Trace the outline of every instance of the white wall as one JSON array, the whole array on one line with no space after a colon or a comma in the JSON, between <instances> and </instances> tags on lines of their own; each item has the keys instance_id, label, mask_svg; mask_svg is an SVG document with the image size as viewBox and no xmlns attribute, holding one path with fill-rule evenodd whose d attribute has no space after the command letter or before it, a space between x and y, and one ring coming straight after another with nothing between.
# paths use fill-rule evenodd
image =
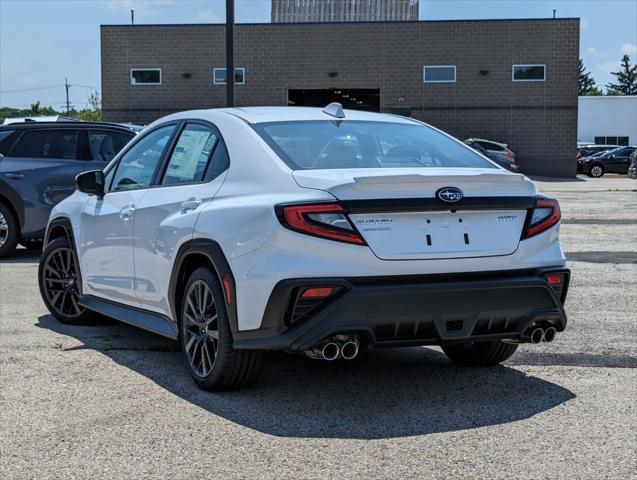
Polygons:
<instances>
[{"instance_id":1,"label":"white wall","mask_svg":"<svg viewBox=\"0 0 637 480\"><path fill-rule=\"evenodd\" d=\"M637 96L580 96L578 100L578 142L589 142L593 143L596 136L629 136L629 145L637 145Z\"/></svg>"}]
</instances>

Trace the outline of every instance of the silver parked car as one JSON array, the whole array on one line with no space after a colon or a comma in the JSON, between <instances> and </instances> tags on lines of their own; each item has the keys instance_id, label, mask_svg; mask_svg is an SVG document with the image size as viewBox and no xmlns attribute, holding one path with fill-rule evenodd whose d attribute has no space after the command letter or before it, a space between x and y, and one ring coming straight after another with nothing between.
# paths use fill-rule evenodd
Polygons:
<instances>
[{"instance_id":1,"label":"silver parked car","mask_svg":"<svg viewBox=\"0 0 637 480\"><path fill-rule=\"evenodd\" d=\"M486 155L498 164L511 171L515 172L519 172L519 166L516 162L514 152L510 149L509 149L507 144L476 138L470 138L465 140L465 143L476 148L483 153L482 150L486 151Z\"/></svg>"}]
</instances>

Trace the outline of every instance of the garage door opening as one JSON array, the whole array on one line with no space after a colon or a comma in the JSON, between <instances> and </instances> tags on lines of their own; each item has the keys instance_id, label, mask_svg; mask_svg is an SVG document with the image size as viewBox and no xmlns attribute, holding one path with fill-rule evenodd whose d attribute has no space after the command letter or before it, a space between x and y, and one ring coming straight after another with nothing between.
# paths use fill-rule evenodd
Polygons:
<instances>
[{"instance_id":1,"label":"garage door opening","mask_svg":"<svg viewBox=\"0 0 637 480\"><path fill-rule=\"evenodd\" d=\"M288 105L295 106L300 106L323 107L332 102L338 102L342 104L344 108L350 109L371 111L376 112L380 112L380 89L345 89L336 88L332 89L288 89Z\"/></svg>"}]
</instances>

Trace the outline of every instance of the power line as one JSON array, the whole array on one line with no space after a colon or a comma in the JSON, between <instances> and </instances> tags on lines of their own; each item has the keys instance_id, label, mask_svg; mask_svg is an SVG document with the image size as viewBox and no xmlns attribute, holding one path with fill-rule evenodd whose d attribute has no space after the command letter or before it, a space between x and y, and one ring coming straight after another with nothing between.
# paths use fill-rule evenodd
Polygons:
<instances>
[{"instance_id":1,"label":"power line","mask_svg":"<svg viewBox=\"0 0 637 480\"><path fill-rule=\"evenodd\" d=\"M31 91L35 91L56 88L63 87L67 84L59 84L55 85L51 85L39 87L35 87L25 88L19 89L5 90L0 91L1 94L13 93L17 93ZM90 89L99 90L99 88L95 86L84 85L82 84L68 84L69 87L78 87Z\"/></svg>"},{"instance_id":2,"label":"power line","mask_svg":"<svg viewBox=\"0 0 637 480\"><path fill-rule=\"evenodd\" d=\"M39 87L34 87L21 89L17 89L0 91L0 93L5 94L10 93L14 93L30 91L34 91L47 89L58 88L64 86L64 84L57 84L59 85L54 85Z\"/></svg>"}]
</instances>

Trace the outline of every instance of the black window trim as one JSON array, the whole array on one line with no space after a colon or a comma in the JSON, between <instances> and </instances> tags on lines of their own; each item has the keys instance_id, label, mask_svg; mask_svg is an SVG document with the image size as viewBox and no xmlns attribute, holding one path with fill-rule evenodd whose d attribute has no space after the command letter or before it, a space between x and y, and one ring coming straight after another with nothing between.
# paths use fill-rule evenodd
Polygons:
<instances>
[{"instance_id":1,"label":"black window trim","mask_svg":"<svg viewBox=\"0 0 637 480\"><path fill-rule=\"evenodd\" d=\"M211 161L220 143L224 143L227 152L227 146L218 128L212 123L205 120L197 119L184 119L180 125L177 133L169 145L169 150L170 154L165 156L162 160L162 165L159 174L156 178L151 188L164 188L188 185L199 185L209 183L228 170L230 165L229 152L228 153L228 167L213 178L207 179L207 174L211 164ZM209 128L217 135L219 139L209 154L206 166L203 175L202 180L167 184L162 184L172 154L180 136L186 126L191 124L198 124Z\"/></svg>"},{"instance_id":2,"label":"black window trim","mask_svg":"<svg viewBox=\"0 0 637 480\"><path fill-rule=\"evenodd\" d=\"M145 190L153 187L157 179L157 175L163 163L166 153L174 140L176 133L179 129L181 122L180 120L175 120L173 121L165 122L137 136L133 142L128 144L128 146L119 153L103 170L104 176L108 175L112 169L115 169L111 183L104 186L106 195L113 193L130 192L132 191ZM161 155L151 179L149 186L140 188L114 191L110 189L115 178L120 163L124 156L142 140L154 132L167 126L171 126L175 127L168 142Z\"/></svg>"},{"instance_id":3,"label":"black window trim","mask_svg":"<svg viewBox=\"0 0 637 480\"><path fill-rule=\"evenodd\" d=\"M212 123L205 120L197 119L181 119L171 121L158 125L147 131L145 131L135 137L134 141L128 144L126 148L119 152L117 157L106 166L103 171L105 176L109 174L111 170L118 167L121 160L136 144L148 135L161 128L171 125L176 126L166 147L162 153L160 160L150 182L149 186L136 189L116 191L111 190L112 182L115 178L116 170L110 184L105 186L105 195L112 193L116 193L159 188L166 188L187 185L196 185L209 183L220 176L229 169L231 163L230 156L226 143L218 128ZM208 163L204 172L203 180L198 182L185 182L166 185L161 184L169 160L175 147L178 138L187 123L198 123L210 128L218 134L219 140L208 158ZM223 142L228 153L228 166L215 177L208 179L206 177L211 160L218 147L220 142Z\"/></svg>"}]
</instances>

